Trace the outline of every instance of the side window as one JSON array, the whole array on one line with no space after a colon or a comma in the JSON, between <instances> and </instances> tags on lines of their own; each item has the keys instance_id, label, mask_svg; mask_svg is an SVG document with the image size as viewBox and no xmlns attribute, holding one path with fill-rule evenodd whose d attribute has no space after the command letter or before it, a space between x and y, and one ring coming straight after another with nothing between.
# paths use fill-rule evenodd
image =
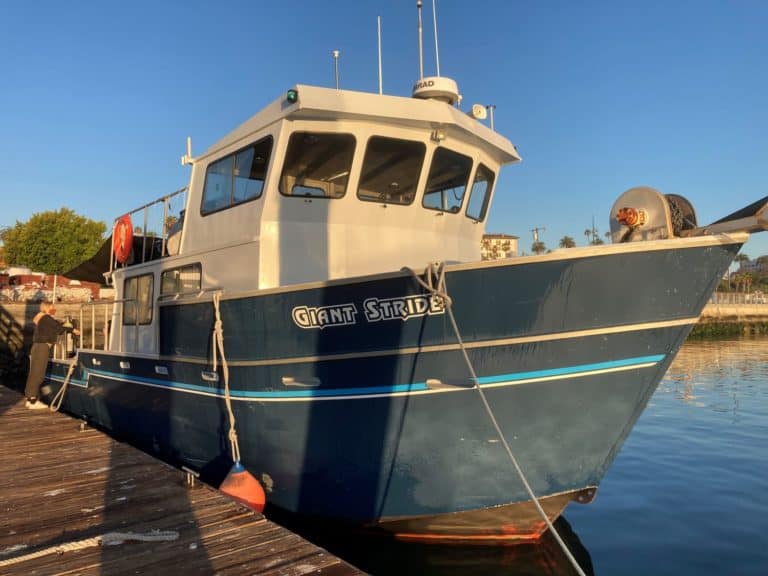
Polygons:
<instances>
[{"instance_id":1,"label":"side window","mask_svg":"<svg viewBox=\"0 0 768 576\"><path fill-rule=\"evenodd\" d=\"M416 189L424 160L426 145L420 142L375 136L369 139L366 148L357 196L362 200L393 204L410 204L415 197Z\"/></svg>"},{"instance_id":2,"label":"side window","mask_svg":"<svg viewBox=\"0 0 768 576\"><path fill-rule=\"evenodd\" d=\"M470 194L466 213L467 217L477 221L482 221L485 217L487 212L490 195L493 185L495 176L493 172L483 164L480 164L477 169Z\"/></svg>"},{"instance_id":3,"label":"side window","mask_svg":"<svg viewBox=\"0 0 768 576\"><path fill-rule=\"evenodd\" d=\"M345 195L355 148L355 137L349 134L295 132L290 136L279 186L281 194L288 196L327 198L339 198Z\"/></svg>"},{"instance_id":4,"label":"side window","mask_svg":"<svg viewBox=\"0 0 768 576\"><path fill-rule=\"evenodd\" d=\"M193 264L164 271L161 276L161 287L160 292L161 296L180 294L198 293L201 288L201 264Z\"/></svg>"},{"instance_id":5,"label":"side window","mask_svg":"<svg viewBox=\"0 0 768 576\"><path fill-rule=\"evenodd\" d=\"M205 187L203 195L203 214L216 211L229 206L232 194L232 177L234 156L228 156L208 166L206 176Z\"/></svg>"},{"instance_id":6,"label":"side window","mask_svg":"<svg viewBox=\"0 0 768 576\"><path fill-rule=\"evenodd\" d=\"M273 142L271 135L253 145L221 159L209 165L207 169L201 211L204 215L260 197L262 193Z\"/></svg>"},{"instance_id":7,"label":"side window","mask_svg":"<svg viewBox=\"0 0 768 576\"><path fill-rule=\"evenodd\" d=\"M432 160L422 205L426 208L446 212L459 213L467 187L472 166L472 159L443 147L436 149Z\"/></svg>"},{"instance_id":8,"label":"side window","mask_svg":"<svg viewBox=\"0 0 768 576\"><path fill-rule=\"evenodd\" d=\"M153 274L146 274L125 279L124 290L123 315L123 325L146 325L151 324L153 311Z\"/></svg>"}]
</instances>

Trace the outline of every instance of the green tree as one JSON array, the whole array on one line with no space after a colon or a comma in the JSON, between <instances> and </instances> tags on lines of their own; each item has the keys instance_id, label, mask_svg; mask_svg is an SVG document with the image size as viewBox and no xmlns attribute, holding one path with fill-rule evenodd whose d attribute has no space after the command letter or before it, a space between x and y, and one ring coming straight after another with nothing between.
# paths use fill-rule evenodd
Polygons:
<instances>
[{"instance_id":1,"label":"green tree","mask_svg":"<svg viewBox=\"0 0 768 576\"><path fill-rule=\"evenodd\" d=\"M734 259L734 262L739 264L739 268L741 268L745 263L749 263L750 259L748 255L743 253L738 253Z\"/></svg>"},{"instance_id":2,"label":"green tree","mask_svg":"<svg viewBox=\"0 0 768 576\"><path fill-rule=\"evenodd\" d=\"M531 247L532 252L536 254L540 254L545 252L546 251L546 247L543 241L534 241Z\"/></svg>"},{"instance_id":3,"label":"green tree","mask_svg":"<svg viewBox=\"0 0 768 576\"><path fill-rule=\"evenodd\" d=\"M571 237L569 236L565 236L560 239L559 243L559 247L562 248L572 248L576 246L575 240Z\"/></svg>"},{"instance_id":4,"label":"green tree","mask_svg":"<svg viewBox=\"0 0 768 576\"><path fill-rule=\"evenodd\" d=\"M17 221L15 225L0 231L0 239L4 243L6 261L10 265L26 266L34 270L51 274L62 274L93 255L101 245L106 227L103 222L94 221L79 215L66 207L58 210L36 213L25 223Z\"/></svg>"}]
</instances>

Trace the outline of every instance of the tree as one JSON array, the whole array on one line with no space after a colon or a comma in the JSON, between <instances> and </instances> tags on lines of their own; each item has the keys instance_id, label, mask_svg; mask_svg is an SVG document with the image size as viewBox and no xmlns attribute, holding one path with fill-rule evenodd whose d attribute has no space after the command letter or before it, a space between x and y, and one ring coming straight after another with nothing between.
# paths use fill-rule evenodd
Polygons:
<instances>
[{"instance_id":1,"label":"tree","mask_svg":"<svg viewBox=\"0 0 768 576\"><path fill-rule=\"evenodd\" d=\"M738 253L734 259L734 262L739 264L739 268L740 268L746 263L750 262L750 259L748 255L743 253Z\"/></svg>"},{"instance_id":2,"label":"tree","mask_svg":"<svg viewBox=\"0 0 768 576\"><path fill-rule=\"evenodd\" d=\"M565 236L560 239L559 243L559 247L562 248L572 248L576 246L575 240L571 237L569 236Z\"/></svg>"},{"instance_id":3,"label":"tree","mask_svg":"<svg viewBox=\"0 0 768 576\"><path fill-rule=\"evenodd\" d=\"M66 207L58 210L36 213L25 223L17 221L15 226L6 228L0 232L0 239L4 243L6 261L10 265L26 266L36 271L52 274L62 274L93 255L101 245L106 227L103 222L94 221L79 215Z\"/></svg>"},{"instance_id":4,"label":"tree","mask_svg":"<svg viewBox=\"0 0 768 576\"><path fill-rule=\"evenodd\" d=\"M546 251L546 247L543 241L534 241L531 247L532 252L536 254L540 254L545 252Z\"/></svg>"}]
</instances>

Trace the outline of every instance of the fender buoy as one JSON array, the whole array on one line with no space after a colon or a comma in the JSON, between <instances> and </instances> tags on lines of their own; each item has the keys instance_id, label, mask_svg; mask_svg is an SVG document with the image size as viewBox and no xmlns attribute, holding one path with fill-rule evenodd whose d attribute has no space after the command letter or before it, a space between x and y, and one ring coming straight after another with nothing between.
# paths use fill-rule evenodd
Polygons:
<instances>
[{"instance_id":1,"label":"fender buoy","mask_svg":"<svg viewBox=\"0 0 768 576\"><path fill-rule=\"evenodd\" d=\"M133 230L130 216L126 214L122 216L117 220L113 229L112 242L113 251L116 259L119 263L125 263L130 256L133 244Z\"/></svg>"},{"instance_id":2,"label":"fender buoy","mask_svg":"<svg viewBox=\"0 0 768 576\"><path fill-rule=\"evenodd\" d=\"M239 462L235 462L227 475L219 487L219 490L232 498L261 513L264 509L266 501L265 491L256 478Z\"/></svg>"}]
</instances>

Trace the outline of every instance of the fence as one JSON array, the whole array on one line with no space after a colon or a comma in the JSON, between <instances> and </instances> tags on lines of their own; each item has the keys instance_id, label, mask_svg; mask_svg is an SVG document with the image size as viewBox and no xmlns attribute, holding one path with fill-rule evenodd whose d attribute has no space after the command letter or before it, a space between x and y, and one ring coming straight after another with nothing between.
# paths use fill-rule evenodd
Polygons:
<instances>
[{"instance_id":1,"label":"fence","mask_svg":"<svg viewBox=\"0 0 768 576\"><path fill-rule=\"evenodd\" d=\"M715 292L710 299L711 304L734 304L738 305L749 304L764 304L768 303L768 297L762 291L756 291L748 293L738 292Z\"/></svg>"}]
</instances>

